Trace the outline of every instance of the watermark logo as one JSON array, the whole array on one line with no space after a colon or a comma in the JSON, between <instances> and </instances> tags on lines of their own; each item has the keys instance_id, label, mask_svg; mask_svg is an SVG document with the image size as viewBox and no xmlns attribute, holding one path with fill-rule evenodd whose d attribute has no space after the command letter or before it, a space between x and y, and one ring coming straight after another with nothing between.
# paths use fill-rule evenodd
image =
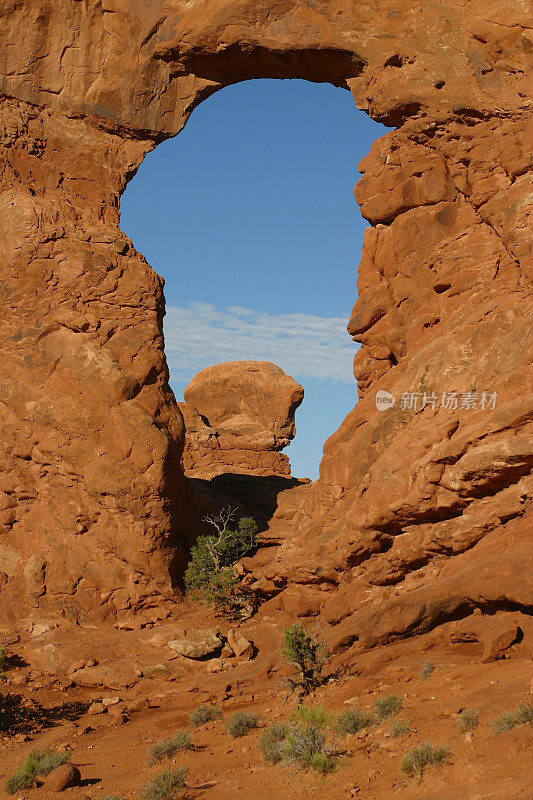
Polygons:
<instances>
[{"instance_id":1,"label":"watermark logo","mask_svg":"<svg viewBox=\"0 0 533 800\"><path fill-rule=\"evenodd\" d=\"M376 407L379 411L383 411L393 407L396 401L394 395L384 390L378 390L376 394L376 400L375 398Z\"/></svg>"},{"instance_id":2,"label":"watermark logo","mask_svg":"<svg viewBox=\"0 0 533 800\"><path fill-rule=\"evenodd\" d=\"M433 392L415 392L404 392L400 395L399 405L400 410L409 410L417 412L421 411L428 407L433 409L440 408L447 410L492 410L496 408L497 392L484 392L470 391L466 392L444 391L438 396ZM378 390L376 394L376 408L381 411L394 407L396 400L395 396L385 390Z\"/></svg>"}]
</instances>

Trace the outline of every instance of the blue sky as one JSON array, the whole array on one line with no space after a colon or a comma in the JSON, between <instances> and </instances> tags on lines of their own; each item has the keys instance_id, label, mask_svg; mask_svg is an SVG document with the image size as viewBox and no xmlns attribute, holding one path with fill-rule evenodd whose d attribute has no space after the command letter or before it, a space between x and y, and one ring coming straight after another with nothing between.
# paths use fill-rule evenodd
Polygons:
<instances>
[{"instance_id":1,"label":"blue sky","mask_svg":"<svg viewBox=\"0 0 533 800\"><path fill-rule=\"evenodd\" d=\"M306 395L296 417L297 435L288 450L294 476L317 478L323 443L358 399L351 367L356 346L344 330L356 296L356 279L365 225L353 196L358 162L387 129L357 110L349 92L327 85L299 81L255 80L228 87L200 104L179 136L159 146L146 159L123 196L121 226L166 283L167 316L165 320L166 349L174 392L180 401L184 387L201 368L223 361L245 359L272 360L303 385Z\"/></svg>"}]
</instances>

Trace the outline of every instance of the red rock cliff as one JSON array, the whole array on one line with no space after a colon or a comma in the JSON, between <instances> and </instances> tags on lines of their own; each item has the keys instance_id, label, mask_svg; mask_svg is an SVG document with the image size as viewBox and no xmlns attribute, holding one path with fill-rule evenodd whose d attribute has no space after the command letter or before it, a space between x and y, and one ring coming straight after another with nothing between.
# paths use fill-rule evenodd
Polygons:
<instances>
[{"instance_id":1,"label":"red rock cliff","mask_svg":"<svg viewBox=\"0 0 533 800\"><path fill-rule=\"evenodd\" d=\"M185 440L182 418L169 386L162 336L163 283L119 229L119 197L146 154L160 141L179 132L194 107L209 94L236 80L265 77L326 81L351 90L357 106L394 129L375 144L364 163L356 198L372 227L367 231L350 331L363 345L354 365L362 399L325 446L319 482L286 492L270 533L282 543L276 559L253 566L266 593L284 592L273 600L291 608L291 592L337 627L338 647L413 633L468 613L475 607L525 609L533 605L531 590L531 332L531 121L525 74L530 66L531 36L520 0L414 5L403 0L365 1L219 0L144 2L137 0L32 0L3 3L0 15L0 267L2 275L0 450L0 616L11 626L24 609L84 616L113 616L173 599L181 552L196 502L177 466ZM495 408L401 407L401 393L441 394L445 391L498 393ZM392 410L377 411L374 394L382 388L398 398Z\"/></svg>"}]
</instances>

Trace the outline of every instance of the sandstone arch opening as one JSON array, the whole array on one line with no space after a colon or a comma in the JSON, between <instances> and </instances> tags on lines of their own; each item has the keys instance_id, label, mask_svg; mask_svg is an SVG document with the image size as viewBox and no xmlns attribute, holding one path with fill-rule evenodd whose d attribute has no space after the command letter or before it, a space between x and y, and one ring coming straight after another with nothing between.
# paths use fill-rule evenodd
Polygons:
<instances>
[{"instance_id":1,"label":"sandstone arch opening","mask_svg":"<svg viewBox=\"0 0 533 800\"><path fill-rule=\"evenodd\" d=\"M357 268L365 225L353 196L357 164L386 129L357 110L350 93L329 84L313 84L303 80L263 80L244 81L221 90L200 105L178 137L159 146L144 162L121 200L121 226L166 282L167 315L165 321L166 352L173 389L179 402L184 388L198 371L217 363L240 360L272 361L304 386L306 396L297 416L296 437L288 451L294 476L316 478L324 442L358 400L351 365L356 350L345 329L356 294ZM266 471L280 471L272 460Z\"/></svg>"},{"instance_id":2,"label":"sandstone arch opening","mask_svg":"<svg viewBox=\"0 0 533 800\"><path fill-rule=\"evenodd\" d=\"M65 2L8 3L0 19L4 57L1 77L2 209L0 246L6 313L3 318L2 375L6 381L0 410L5 438L1 516L1 614L12 622L22 605L32 613L112 619L138 613L158 602L175 608L173 559L197 509L175 470L184 433L167 382L162 333L162 288L156 276L119 229L119 198L127 182L154 145L178 133L194 106L218 89L249 78L310 78L350 88L359 107L386 124L397 125L369 158L361 198L372 227L360 272L365 284L352 325L363 341L360 385L366 394L326 446L322 478L308 490L305 510L297 502L284 518L296 520L270 574L295 597L304 585L332 586L354 567L361 568L358 585L345 584L347 609L329 608L328 622L342 621L346 644L355 625L348 598L359 592L389 604L378 625L363 609L356 626L368 632L367 643L441 623L421 590L402 592L410 576L442 597L453 594L461 611L504 597L526 604L525 581L512 593L499 576L522 573L530 557L525 544L527 494L511 480L527 468L527 347L526 294L528 149L524 134L528 42L520 22L523 10L518 2L507 5L505 25L488 10L422 6L414 14L392 2L377 10L364 4L291 2L202 0L192 3ZM398 395L423 383L443 390L442 376L462 389L470 382L501 391L502 409L449 418L446 409L408 416L377 411L372 393L379 387ZM399 619L385 588L395 582L409 603L399 631L388 623ZM308 608L323 608L322 599L308 597ZM477 563L485 585L474 582ZM474 523L465 526L465 509Z\"/></svg>"},{"instance_id":3,"label":"sandstone arch opening","mask_svg":"<svg viewBox=\"0 0 533 800\"><path fill-rule=\"evenodd\" d=\"M532 507L531 280L530 238L531 148L527 135L531 42L524 24L524 3L372 3L335 0L148 0L31 0L3 3L0 20L0 295L2 299L0 365L0 639L32 662L28 684L7 680L36 701L52 693L39 694L40 671L53 672L55 686L92 685L90 699L106 688L151 699L163 674L182 683L186 698L170 689L148 726L174 725L196 701L218 697L272 711L273 645L279 653L282 628L295 618L327 631L328 647L351 683L322 688L319 699L337 712L344 697L388 690L407 695L419 736L450 743L455 767L428 779L451 797L464 797L470 779L473 794L488 796L500 785L506 798L522 796L530 783L526 759L516 759L516 736L498 745L499 758L476 758L450 734L451 719L426 702L430 696L478 703L482 722L527 696L531 648ZM168 382L163 341L163 293L160 280L119 228L119 196L147 152L181 130L192 109L207 96L238 80L265 78L308 78L350 88L359 108L393 126L367 159L357 194L370 225L359 269L360 297L349 327L362 343L357 368L361 399L325 447L320 481L294 490L269 527L270 544L249 565L255 588L267 601L242 632L256 651L255 662L229 678L225 671L185 684L181 664L165 659L147 627L184 616L176 591L177 559L203 510L176 467L184 434ZM275 785L271 766L255 771L248 756L217 759L217 782L203 784L213 770L210 729L202 769L190 771L195 785L222 797L240 792L239 767L246 796L285 798L290 788ZM132 795L146 778L137 722L119 729L121 760L111 743L112 727L96 725L93 753L107 753L109 772L96 772L107 790ZM473 387L499 394L494 408L376 408L376 392L464 391L472 402ZM420 794L414 784L399 787L390 748L368 747L376 769L353 762L363 798ZM439 666L435 682L415 689L416 662L429 654ZM480 728L477 755L495 752ZM14 769L21 753L8 744L6 768ZM342 791L342 770L329 778L331 793ZM72 725L52 737L57 742L73 737Z\"/></svg>"}]
</instances>

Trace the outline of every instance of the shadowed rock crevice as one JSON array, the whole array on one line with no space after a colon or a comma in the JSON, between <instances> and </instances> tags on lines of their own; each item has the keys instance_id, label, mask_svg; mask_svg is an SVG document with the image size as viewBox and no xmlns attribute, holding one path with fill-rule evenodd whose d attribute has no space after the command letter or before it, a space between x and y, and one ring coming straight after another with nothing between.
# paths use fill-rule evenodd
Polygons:
<instances>
[{"instance_id":1,"label":"shadowed rock crevice","mask_svg":"<svg viewBox=\"0 0 533 800\"><path fill-rule=\"evenodd\" d=\"M183 47L163 53L158 53L156 57L172 63L176 72L180 66L184 75L193 73L199 77L214 80L224 86L244 80L268 78L273 79L303 79L316 82L326 82L349 91L348 79L360 77L365 65L353 52L324 46L315 48L289 50L281 48L277 49L253 44L243 44L237 43L210 53L199 47L189 49L183 52Z\"/></svg>"},{"instance_id":2,"label":"shadowed rock crevice","mask_svg":"<svg viewBox=\"0 0 533 800\"><path fill-rule=\"evenodd\" d=\"M246 474L230 473L217 475L209 480L194 478L188 479L198 491L205 493L217 507L225 507L233 505L240 509L244 515L252 516L258 524L258 528L261 533L267 530L268 524L277 510L280 494L299 485L306 485L308 481L303 482L295 478L275 475L258 476ZM273 546L272 542L267 539L264 543L265 547Z\"/></svg>"}]
</instances>

